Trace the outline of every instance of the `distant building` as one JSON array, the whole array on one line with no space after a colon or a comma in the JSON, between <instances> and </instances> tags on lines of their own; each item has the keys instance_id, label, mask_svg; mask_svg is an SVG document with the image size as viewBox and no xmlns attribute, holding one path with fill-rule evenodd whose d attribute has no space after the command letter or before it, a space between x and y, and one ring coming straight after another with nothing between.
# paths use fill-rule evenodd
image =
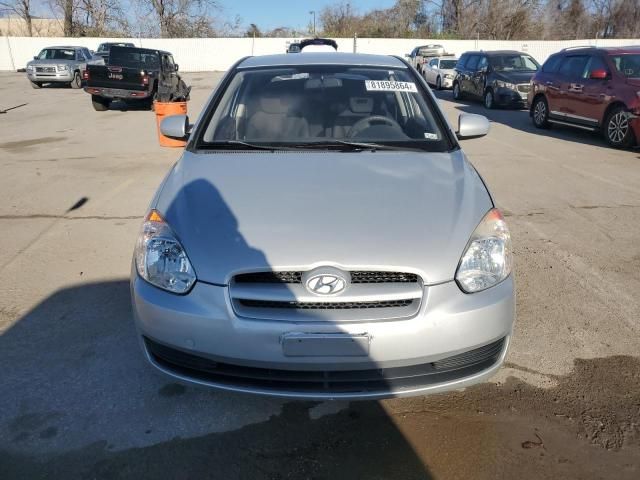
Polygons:
<instances>
[{"instance_id":1,"label":"distant building","mask_svg":"<svg viewBox=\"0 0 640 480\"><path fill-rule=\"evenodd\" d=\"M32 17L32 36L37 37L60 37L64 36L63 22L61 19ZM26 22L22 18L15 16L7 16L5 17L0 17L0 36L29 36Z\"/></svg>"}]
</instances>

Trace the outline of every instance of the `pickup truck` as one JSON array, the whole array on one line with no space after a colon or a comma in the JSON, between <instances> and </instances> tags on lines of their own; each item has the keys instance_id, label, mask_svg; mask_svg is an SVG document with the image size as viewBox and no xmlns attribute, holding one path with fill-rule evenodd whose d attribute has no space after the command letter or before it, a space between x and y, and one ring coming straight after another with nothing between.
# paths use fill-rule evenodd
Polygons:
<instances>
[{"instance_id":1,"label":"pickup truck","mask_svg":"<svg viewBox=\"0 0 640 480\"><path fill-rule=\"evenodd\" d=\"M83 74L84 90L91 95L93 107L97 111L103 111L108 110L113 100L122 100L128 103L135 103L153 109L154 99L161 102L178 101L188 101L190 89L178 74L178 65L174 62L172 54L161 50L114 46L110 50L107 65L88 65Z\"/></svg>"}]
</instances>

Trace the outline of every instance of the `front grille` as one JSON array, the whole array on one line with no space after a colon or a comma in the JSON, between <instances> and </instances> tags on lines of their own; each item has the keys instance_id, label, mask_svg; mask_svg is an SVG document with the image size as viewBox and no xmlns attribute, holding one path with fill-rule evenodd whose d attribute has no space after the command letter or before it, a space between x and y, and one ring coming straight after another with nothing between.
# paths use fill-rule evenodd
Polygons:
<instances>
[{"instance_id":1,"label":"front grille","mask_svg":"<svg viewBox=\"0 0 640 480\"><path fill-rule=\"evenodd\" d=\"M298 284L302 282L302 272L295 272L291 271L289 272L261 272L242 274L238 275L233 279L238 283L287 283Z\"/></svg>"},{"instance_id":2,"label":"front grille","mask_svg":"<svg viewBox=\"0 0 640 480\"><path fill-rule=\"evenodd\" d=\"M355 284L376 283L415 283L419 282L419 277L414 274L399 272L369 271L351 271L351 283ZM237 275L234 279L236 283L288 283L297 284L302 283L302 276L304 272L298 271L285 271L283 272L257 272Z\"/></svg>"},{"instance_id":3,"label":"front grille","mask_svg":"<svg viewBox=\"0 0 640 480\"><path fill-rule=\"evenodd\" d=\"M39 73L55 73L56 71L56 67L36 67L36 72Z\"/></svg>"},{"instance_id":4,"label":"front grille","mask_svg":"<svg viewBox=\"0 0 640 480\"><path fill-rule=\"evenodd\" d=\"M380 301L360 302L295 302L273 301L251 300L242 299L238 302L243 306L255 308L274 308L289 309L312 310L338 310L361 309L389 308L406 307L411 306L413 300Z\"/></svg>"},{"instance_id":5,"label":"front grille","mask_svg":"<svg viewBox=\"0 0 640 480\"><path fill-rule=\"evenodd\" d=\"M306 371L251 367L216 361L166 346L144 337L145 345L153 361L163 368L185 377L222 386L277 392L331 394L336 393L366 394L377 393L381 394L404 389L413 389L456 380L477 374L493 366L499 359L505 343L504 338L490 344L434 362L404 367L386 368L375 368L363 370L312 370Z\"/></svg>"},{"instance_id":6,"label":"front grille","mask_svg":"<svg viewBox=\"0 0 640 480\"><path fill-rule=\"evenodd\" d=\"M346 289L330 298L324 297L308 290L303 283L306 271L275 271L242 273L235 276L229 286L229 291L232 305L236 314L241 317L262 320L274 320L300 322L316 322L329 321L333 322L391 320L410 318L418 313L424 292L423 281L417 274L393 271L375 271L355 270L343 274L348 279Z\"/></svg>"},{"instance_id":7,"label":"front grille","mask_svg":"<svg viewBox=\"0 0 640 480\"><path fill-rule=\"evenodd\" d=\"M518 91L524 93L529 93L531 89L531 85L529 84L518 84L517 87Z\"/></svg>"}]
</instances>

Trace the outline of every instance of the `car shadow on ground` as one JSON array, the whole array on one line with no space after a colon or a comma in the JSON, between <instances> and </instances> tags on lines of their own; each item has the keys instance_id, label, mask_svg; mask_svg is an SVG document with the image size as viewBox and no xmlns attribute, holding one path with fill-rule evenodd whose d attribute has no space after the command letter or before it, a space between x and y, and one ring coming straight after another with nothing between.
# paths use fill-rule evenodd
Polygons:
<instances>
[{"instance_id":1,"label":"car shadow on ground","mask_svg":"<svg viewBox=\"0 0 640 480\"><path fill-rule=\"evenodd\" d=\"M432 479L428 468L379 402L335 403L285 400L232 393L187 386L155 371L145 360L134 324L128 278L72 286L56 291L25 313L0 311L3 320L13 325L0 335L0 383L3 387L3 407L0 411L0 479L45 478L241 478L262 479L307 478L361 478ZM213 184L199 178L179 189L163 211L178 233L183 228L195 228L201 241L264 267L268 266L266 253L248 244L238 229L237 219ZM190 214L190 224L179 223L194 202L209 207ZM193 334L197 345L206 345L206 326Z\"/></svg>"},{"instance_id":2,"label":"car shadow on ground","mask_svg":"<svg viewBox=\"0 0 640 480\"><path fill-rule=\"evenodd\" d=\"M467 98L457 101L453 99L452 92L448 90L444 91L434 91L435 96L440 100L445 100L453 103L456 109L464 113L468 113L477 114L485 116L492 122L499 123L514 129L544 138L547 137L558 139L565 141L605 148L610 148L600 133L587 131L562 125L554 125L548 129L539 129L534 126L532 122L527 109L505 108L486 109L480 100L476 100Z\"/></svg>"}]
</instances>

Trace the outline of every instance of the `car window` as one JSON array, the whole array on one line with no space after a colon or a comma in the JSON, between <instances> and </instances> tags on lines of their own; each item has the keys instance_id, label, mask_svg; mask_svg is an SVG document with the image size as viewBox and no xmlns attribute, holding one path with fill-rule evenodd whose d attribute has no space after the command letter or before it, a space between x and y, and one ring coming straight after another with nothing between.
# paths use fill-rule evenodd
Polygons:
<instances>
[{"instance_id":1,"label":"car window","mask_svg":"<svg viewBox=\"0 0 640 480\"><path fill-rule=\"evenodd\" d=\"M477 70L480 70L488 66L488 62L487 57L483 56L481 56L477 66Z\"/></svg>"},{"instance_id":2,"label":"car window","mask_svg":"<svg viewBox=\"0 0 640 480\"><path fill-rule=\"evenodd\" d=\"M43 50L42 50L38 56L39 59L45 59L68 60L74 60L76 52L72 49L66 49L48 48Z\"/></svg>"},{"instance_id":3,"label":"car window","mask_svg":"<svg viewBox=\"0 0 640 480\"><path fill-rule=\"evenodd\" d=\"M463 69L469 57L467 54L463 54L460 58L456 64L456 68L459 69Z\"/></svg>"},{"instance_id":4,"label":"car window","mask_svg":"<svg viewBox=\"0 0 640 480\"><path fill-rule=\"evenodd\" d=\"M560 66L558 71L561 76L568 78L582 78L588 61L589 57L585 55L575 55L573 56L568 56L564 58Z\"/></svg>"},{"instance_id":5,"label":"car window","mask_svg":"<svg viewBox=\"0 0 640 480\"><path fill-rule=\"evenodd\" d=\"M492 68L497 71L507 72L508 71L536 71L539 69L539 65L531 56L524 54L504 54L502 55L496 55L491 57L490 63Z\"/></svg>"},{"instance_id":6,"label":"car window","mask_svg":"<svg viewBox=\"0 0 640 480\"><path fill-rule=\"evenodd\" d=\"M429 64L432 67L437 68L438 66L438 59L432 59Z\"/></svg>"},{"instance_id":7,"label":"car window","mask_svg":"<svg viewBox=\"0 0 640 480\"><path fill-rule=\"evenodd\" d=\"M445 59L441 60L440 59L439 68L442 69L454 69L457 63L457 60L450 59L444 60Z\"/></svg>"},{"instance_id":8,"label":"car window","mask_svg":"<svg viewBox=\"0 0 640 480\"><path fill-rule=\"evenodd\" d=\"M615 55L609 56L614 65L617 71L623 75L628 78L640 78L640 54L623 54L619 55Z\"/></svg>"},{"instance_id":9,"label":"car window","mask_svg":"<svg viewBox=\"0 0 640 480\"><path fill-rule=\"evenodd\" d=\"M91 53L87 48L83 48L83 51L86 59L89 60L92 58L92 54Z\"/></svg>"},{"instance_id":10,"label":"car window","mask_svg":"<svg viewBox=\"0 0 640 480\"><path fill-rule=\"evenodd\" d=\"M435 105L408 68L395 70L379 67L315 65L256 69L236 72L214 111L204 123L204 132L199 142L206 144L233 140L261 144L293 144L298 148L335 141L370 142L409 145L430 150L444 151L448 142L434 114Z\"/></svg>"},{"instance_id":11,"label":"car window","mask_svg":"<svg viewBox=\"0 0 640 480\"><path fill-rule=\"evenodd\" d=\"M159 68L159 57L155 51L149 50L144 50L126 47L113 47L110 49L109 60L109 64L118 66L134 68L155 69Z\"/></svg>"},{"instance_id":12,"label":"car window","mask_svg":"<svg viewBox=\"0 0 640 480\"><path fill-rule=\"evenodd\" d=\"M590 74L595 70L604 70L608 72L610 71L606 63L602 57L598 55L592 55L589 60L588 67L584 70L583 75L584 78L589 78Z\"/></svg>"},{"instance_id":13,"label":"car window","mask_svg":"<svg viewBox=\"0 0 640 480\"><path fill-rule=\"evenodd\" d=\"M542 67L542 71L546 73L555 73L558 69L559 64L562 57L561 55L556 55L552 56L548 59L547 60Z\"/></svg>"},{"instance_id":14,"label":"car window","mask_svg":"<svg viewBox=\"0 0 640 480\"><path fill-rule=\"evenodd\" d=\"M468 70L474 71L478 68L477 67L480 57L479 55L471 55L467 61L465 67Z\"/></svg>"}]
</instances>

